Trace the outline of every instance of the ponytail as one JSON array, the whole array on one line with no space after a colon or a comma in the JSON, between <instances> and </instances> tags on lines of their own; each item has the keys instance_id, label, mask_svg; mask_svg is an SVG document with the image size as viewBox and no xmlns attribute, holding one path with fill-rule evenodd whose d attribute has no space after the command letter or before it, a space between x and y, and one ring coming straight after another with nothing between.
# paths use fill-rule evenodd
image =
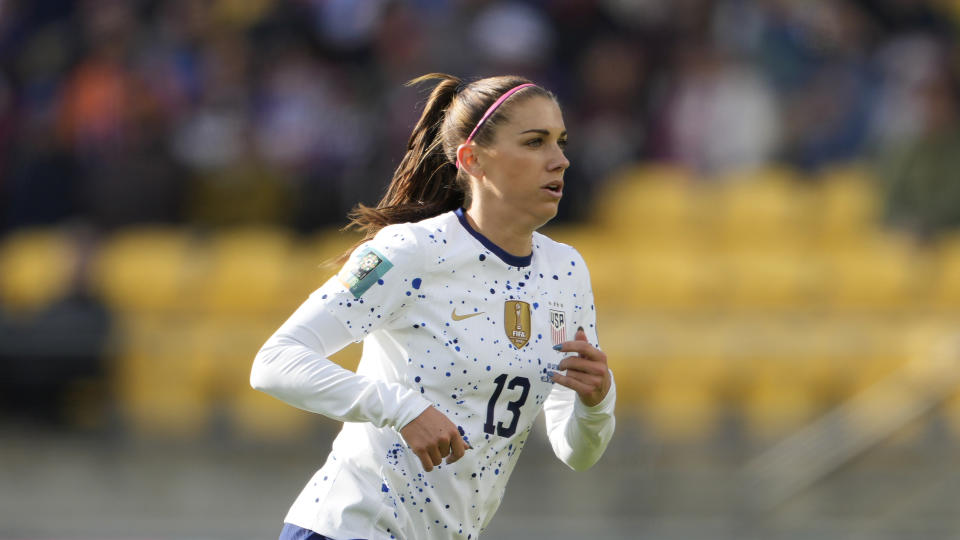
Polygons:
<instances>
[{"instance_id":1,"label":"ponytail","mask_svg":"<svg viewBox=\"0 0 960 540\"><path fill-rule=\"evenodd\" d=\"M551 93L521 77L509 76L490 77L466 84L459 78L441 73L431 73L408 81L407 87L435 80L439 81L431 92L424 109L409 139L406 152L395 172L385 195L374 208L359 203L348 215L350 222L343 230L359 230L364 236L357 245L373 238L380 229L392 224L418 221L469 205L470 196L466 172L461 174L456 165L456 150L460 144L471 139L481 146L491 143L495 126L506 119L505 107L496 108L509 90L526 95L542 95L555 99ZM341 263L349 257L352 248L336 260Z\"/></svg>"},{"instance_id":2,"label":"ponytail","mask_svg":"<svg viewBox=\"0 0 960 540\"><path fill-rule=\"evenodd\" d=\"M453 76L437 73L431 73L409 81L407 87L437 79L441 80L432 90L423 112L408 141L407 151L395 172L385 195L374 209L359 203L348 215L351 220L345 229L355 229L364 233L364 241L369 240L382 228L391 224L417 221L453 210L464 205L466 190L457 182L458 171L444 151L443 137L439 136L445 120L445 114L462 84L461 80Z\"/></svg>"}]
</instances>

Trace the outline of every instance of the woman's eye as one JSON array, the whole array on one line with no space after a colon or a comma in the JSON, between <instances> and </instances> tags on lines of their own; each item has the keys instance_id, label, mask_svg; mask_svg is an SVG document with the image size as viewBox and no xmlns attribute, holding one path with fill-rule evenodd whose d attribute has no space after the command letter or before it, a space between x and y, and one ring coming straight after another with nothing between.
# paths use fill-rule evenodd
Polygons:
<instances>
[{"instance_id":1,"label":"woman's eye","mask_svg":"<svg viewBox=\"0 0 960 540\"><path fill-rule=\"evenodd\" d=\"M537 147L541 145L542 143L542 139L540 138L536 138L531 140L526 143L529 146L533 147Z\"/></svg>"},{"instance_id":2,"label":"woman's eye","mask_svg":"<svg viewBox=\"0 0 960 540\"><path fill-rule=\"evenodd\" d=\"M565 149L566 148L568 143L567 139L562 139L558 140L558 145L561 149Z\"/></svg>"}]
</instances>

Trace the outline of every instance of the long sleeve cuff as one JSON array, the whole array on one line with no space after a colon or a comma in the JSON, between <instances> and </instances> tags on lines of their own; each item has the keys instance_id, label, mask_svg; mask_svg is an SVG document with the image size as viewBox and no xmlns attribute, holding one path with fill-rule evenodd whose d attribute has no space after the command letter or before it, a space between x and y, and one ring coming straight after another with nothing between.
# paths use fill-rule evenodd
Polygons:
<instances>
[{"instance_id":1,"label":"long sleeve cuff","mask_svg":"<svg viewBox=\"0 0 960 540\"><path fill-rule=\"evenodd\" d=\"M614 413L616 397L615 382L611 378L611 387L601 403L593 407L588 407L581 402L575 392L566 388L556 388L544 407L548 433L555 454L565 463L574 470L584 470L596 463L604 452L615 430L615 418Z\"/></svg>"}]
</instances>

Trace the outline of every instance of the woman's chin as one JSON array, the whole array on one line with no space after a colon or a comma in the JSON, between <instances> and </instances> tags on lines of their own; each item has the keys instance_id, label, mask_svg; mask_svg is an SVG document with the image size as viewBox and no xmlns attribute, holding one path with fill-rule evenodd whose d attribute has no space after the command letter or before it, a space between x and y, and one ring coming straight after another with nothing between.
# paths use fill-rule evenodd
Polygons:
<instances>
[{"instance_id":1,"label":"woman's chin","mask_svg":"<svg viewBox=\"0 0 960 540\"><path fill-rule=\"evenodd\" d=\"M537 223L536 228L538 228L544 225L557 216L559 204L555 203L543 205L542 209L537 208L539 211L535 213L535 219Z\"/></svg>"}]
</instances>

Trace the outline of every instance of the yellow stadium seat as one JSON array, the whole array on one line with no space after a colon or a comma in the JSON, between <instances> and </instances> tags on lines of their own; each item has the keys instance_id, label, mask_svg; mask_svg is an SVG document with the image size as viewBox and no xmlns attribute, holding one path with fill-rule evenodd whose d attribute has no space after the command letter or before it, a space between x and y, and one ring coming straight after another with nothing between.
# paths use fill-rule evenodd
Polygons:
<instances>
[{"instance_id":1,"label":"yellow stadium seat","mask_svg":"<svg viewBox=\"0 0 960 540\"><path fill-rule=\"evenodd\" d=\"M931 281L926 293L928 305L937 309L953 312L960 312L960 232L943 237L937 244L932 258Z\"/></svg>"},{"instance_id":2,"label":"yellow stadium seat","mask_svg":"<svg viewBox=\"0 0 960 540\"><path fill-rule=\"evenodd\" d=\"M12 232L0 243L0 301L14 310L32 310L39 309L64 296L69 289L76 265L74 252L69 237L64 231L57 229L32 229Z\"/></svg>"},{"instance_id":3,"label":"yellow stadium seat","mask_svg":"<svg viewBox=\"0 0 960 540\"><path fill-rule=\"evenodd\" d=\"M720 411L714 395L709 388L694 384L677 383L673 385L657 384L650 388L644 398L640 413L642 418L652 429L656 437L667 443L684 444L692 444L704 441L710 437L717 426Z\"/></svg>"},{"instance_id":4,"label":"yellow stadium seat","mask_svg":"<svg viewBox=\"0 0 960 540\"><path fill-rule=\"evenodd\" d=\"M742 406L742 413L746 430L749 436L756 442L768 444L784 437L815 419L820 409L820 405L810 387L804 384L804 380L777 377L771 378L756 377L750 382L743 397Z\"/></svg>"},{"instance_id":5,"label":"yellow stadium seat","mask_svg":"<svg viewBox=\"0 0 960 540\"><path fill-rule=\"evenodd\" d=\"M733 369L728 348L729 329L722 324L709 320L677 318L669 322L652 323L646 328L644 341L634 340L639 351L635 354L641 357L640 366L634 369L632 375L641 377L641 384L633 384L638 390L638 395L630 396L629 402L636 404L640 419L650 425L656 435L666 442L684 444L701 442L715 434L724 404L720 398L730 383ZM613 367L619 386L625 377L618 361Z\"/></svg>"},{"instance_id":6,"label":"yellow stadium seat","mask_svg":"<svg viewBox=\"0 0 960 540\"><path fill-rule=\"evenodd\" d=\"M305 242L304 246L310 249L313 255L322 263L330 261L335 272L339 265L333 264L332 261L349 250L361 240L362 236L357 231L343 231L332 228L317 233Z\"/></svg>"},{"instance_id":7,"label":"yellow stadium seat","mask_svg":"<svg viewBox=\"0 0 960 540\"><path fill-rule=\"evenodd\" d=\"M944 421L944 425L955 442L960 440L960 392L956 386L957 363L960 358L960 334L957 330L959 321L956 315L944 317L932 317L917 326L908 337L907 346L911 361L904 370L911 375L913 391L925 391L927 396L938 400L936 414Z\"/></svg>"},{"instance_id":8,"label":"yellow stadium seat","mask_svg":"<svg viewBox=\"0 0 960 540\"><path fill-rule=\"evenodd\" d=\"M768 168L742 172L719 179L710 186L712 205L705 219L711 224L716 242L722 247L729 250L755 250L759 247L774 247L780 250L788 249L801 249L807 244L812 220L812 191L808 185L800 181L791 170L778 168Z\"/></svg>"},{"instance_id":9,"label":"yellow stadium seat","mask_svg":"<svg viewBox=\"0 0 960 540\"><path fill-rule=\"evenodd\" d=\"M265 315L289 312L296 307L298 299L291 298L286 284L290 276L290 260L294 241L285 230L270 228L243 228L216 233L209 241L209 269L202 284L201 295L204 309L209 313L229 316L244 315Z\"/></svg>"},{"instance_id":10,"label":"yellow stadium seat","mask_svg":"<svg viewBox=\"0 0 960 540\"><path fill-rule=\"evenodd\" d=\"M696 311L716 306L719 278L712 260L701 253L692 250L650 249L623 254L610 262L617 270L616 283L609 288L609 299L644 310Z\"/></svg>"},{"instance_id":11,"label":"yellow stadium seat","mask_svg":"<svg viewBox=\"0 0 960 540\"><path fill-rule=\"evenodd\" d=\"M335 229L330 229L315 234L296 243L290 258L291 269L287 282L292 296L304 301L310 293L318 288L339 271L342 265L336 260L359 241L361 237L355 232L342 232Z\"/></svg>"},{"instance_id":12,"label":"yellow stadium seat","mask_svg":"<svg viewBox=\"0 0 960 540\"><path fill-rule=\"evenodd\" d=\"M829 307L841 310L879 311L900 310L916 306L920 300L920 279L925 268L924 253L911 244L910 239L881 234L872 237L841 251L825 254L823 261L827 278L825 285L826 302Z\"/></svg>"},{"instance_id":13,"label":"yellow stadium seat","mask_svg":"<svg viewBox=\"0 0 960 540\"><path fill-rule=\"evenodd\" d=\"M752 252L737 252L718 255L715 262L718 278L721 282L717 289L725 308L731 310L783 310L787 311L815 307L822 301L823 268L815 258L791 252L781 253L774 251L756 251Z\"/></svg>"},{"instance_id":14,"label":"yellow stadium seat","mask_svg":"<svg viewBox=\"0 0 960 540\"><path fill-rule=\"evenodd\" d=\"M108 239L101 247L93 265L94 282L105 300L111 307L122 312L143 313L166 313L188 309L195 303L195 280L201 269L200 251L189 233L183 229L160 227L139 227L122 230Z\"/></svg>"},{"instance_id":15,"label":"yellow stadium seat","mask_svg":"<svg viewBox=\"0 0 960 540\"><path fill-rule=\"evenodd\" d=\"M846 354L846 381L845 396L848 397L871 387L899 370L912 359L916 351L915 342L920 335L921 328L915 322L907 320L883 320L883 318L868 318L855 323L840 323L839 338L843 340L847 349Z\"/></svg>"},{"instance_id":16,"label":"yellow stadium seat","mask_svg":"<svg viewBox=\"0 0 960 540\"><path fill-rule=\"evenodd\" d=\"M692 178L686 170L676 166L660 164L645 164L627 169L614 177L605 185L594 206L595 221L608 230L636 244L673 244L679 241L689 241L695 238L698 228L698 220L703 216L702 203L699 197L700 191L693 185Z\"/></svg>"},{"instance_id":17,"label":"yellow stadium seat","mask_svg":"<svg viewBox=\"0 0 960 540\"><path fill-rule=\"evenodd\" d=\"M284 296L289 298L290 312L298 305L307 299L310 294L322 285L339 270L336 266L327 264L328 258L318 253L312 244L304 242L296 243L287 259L286 278L283 285L285 290Z\"/></svg>"},{"instance_id":18,"label":"yellow stadium seat","mask_svg":"<svg viewBox=\"0 0 960 540\"><path fill-rule=\"evenodd\" d=\"M869 238L880 225L881 199L877 184L865 165L850 165L826 170L817 178L815 200L817 221L813 230L816 241L821 247L843 248L864 238Z\"/></svg>"},{"instance_id":19,"label":"yellow stadium seat","mask_svg":"<svg viewBox=\"0 0 960 540\"><path fill-rule=\"evenodd\" d=\"M706 387L717 388L725 384L734 374L735 366L732 362L730 343L731 332L728 326L710 317L702 320L687 320L681 319L662 327L661 331L665 341L661 355L665 361L659 366L656 375L656 382L671 385L682 383L695 383Z\"/></svg>"},{"instance_id":20,"label":"yellow stadium seat","mask_svg":"<svg viewBox=\"0 0 960 540\"><path fill-rule=\"evenodd\" d=\"M200 377L208 392L219 400L223 400L246 390L249 386L250 369L257 352L268 338L281 323L282 319L215 316L197 316L190 323L190 362Z\"/></svg>"},{"instance_id":21,"label":"yellow stadium seat","mask_svg":"<svg viewBox=\"0 0 960 540\"><path fill-rule=\"evenodd\" d=\"M601 307L598 316L598 331L601 347L607 355L608 364L614 375L617 384L618 404L627 406L629 410L637 410L642 397L668 359L670 340L659 321L648 321L637 318L632 312Z\"/></svg>"},{"instance_id":22,"label":"yellow stadium seat","mask_svg":"<svg viewBox=\"0 0 960 540\"><path fill-rule=\"evenodd\" d=\"M880 331L871 321L869 316L864 318L818 313L816 321L812 320L797 327L797 361L802 377L820 399L833 402L844 399L864 385L876 380L886 364L880 358L884 353L879 342L876 338Z\"/></svg>"},{"instance_id":23,"label":"yellow stadium seat","mask_svg":"<svg viewBox=\"0 0 960 540\"><path fill-rule=\"evenodd\" d=\"M210 425L212 411L206 380L205 366L195 362L192 353L195 346L189 321L171 318L141 317L128 317L121 325L120 344L113 366L113 376L120 414L133 433L153 438L190 438L200 436Z\"/></svg>"},{"instance_id":24,"label":"yellow stadium seat","mask_svg":"<svg viewBox=\"0 0 960 540\"><path fill-rule=\"evenodd\" d=\"M189 352L190 362L200 374L201 383L215 409L223 413L228 424L234 433L245 439L266 440L293 440L302 436L310 419L310 415L253 389L249 384L251 370L256 353L281 322L272 319L230 318L198 318L192 325L191 333L194 346Z\"/></svg>"},{"instance_id":25,"label":"yellow stadium seat","mask_svg":"<svg viewBox=\"0 0 960 540\"><path fill-rule=\"evenodd\" d=\"M244 390L232 398L228 404L231 426L239 437L246 440L255 440L273 443L301 439L311 431L311 425L324 421L324 417L298 409L264 393L255 390L248 385Z\"/></svg>"}]
</instances>

